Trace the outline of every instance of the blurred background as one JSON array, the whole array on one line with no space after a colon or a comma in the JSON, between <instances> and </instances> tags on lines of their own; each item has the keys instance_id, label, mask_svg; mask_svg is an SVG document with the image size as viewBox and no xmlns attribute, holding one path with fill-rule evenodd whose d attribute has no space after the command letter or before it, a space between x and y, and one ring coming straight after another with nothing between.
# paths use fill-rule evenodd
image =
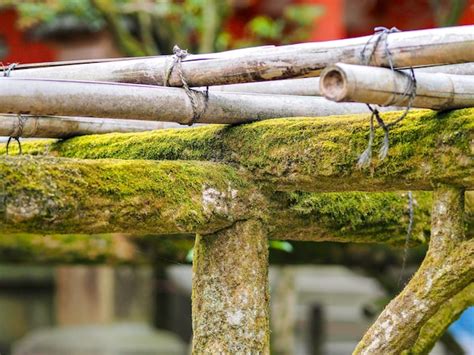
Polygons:
<instances>
[{"instance_id":1,"label":"blurred background","mask_svg":"<svg viewBox=\"0 0 474 355\"><path fill-rule=\"evenodd\" d=\"M0 236L0 354L188 354L191 337L191 253L193 241L189 238L157 239L152 236L136 238L120 235L80 236L40 236ZM0 60L3 64L170 54L175 43L192 53L205 53L259 45L331 40L372 34L375 26L395 27L406 30L474 23L474 0L112 0L0 0ZM376 245L347 245L327 243L272 242L270 279L272 296L272 354L349 354L367 328L390 298L400 290L398 282L404 252L399 248ZM473 334L474 330L473 311L471 307L440 341L432 354L474 354ZM402 276L406 281L424 257L424 246L409 250L407 268Z\"/></svg>"}]
</instances>

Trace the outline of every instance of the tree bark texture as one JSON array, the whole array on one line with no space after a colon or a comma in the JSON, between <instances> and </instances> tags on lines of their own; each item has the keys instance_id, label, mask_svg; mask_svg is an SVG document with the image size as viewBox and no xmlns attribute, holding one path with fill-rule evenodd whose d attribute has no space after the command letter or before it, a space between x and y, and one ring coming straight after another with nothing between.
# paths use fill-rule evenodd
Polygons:
<instances>
[{"instance_id":1,"label":"tree bark texture","mask_svg":"<svg viewBox=\"0 0 474 355\"><path fill-rule=\"evenodd\" d=\"M353 354L400 354L404 351L409 351L414 345L422 328L430 318L434 316L439 309L454 296L474 281L474 239L465 238L463 221L464 207L464 192L461 188L446 186L438 186L435 191L432 213L432 221L431 238L428 252L422 264L417 272L399 295L391 301L365 335L355 350Z\"/></svg>"},{"instance_id":2,"label":"tree bark texture","mask_svg":"<svg viewBox=\"0 0 474 355\"><path fill-rule=\"evenodd\" d=\"M194 252L193 273L192 311L193 315L193 354L269 354L269 303L268 280L268 256L267 235L264 225L259 220L237 221L234 225L215 234L197 236Z\"/></svg>"}]
</instances>

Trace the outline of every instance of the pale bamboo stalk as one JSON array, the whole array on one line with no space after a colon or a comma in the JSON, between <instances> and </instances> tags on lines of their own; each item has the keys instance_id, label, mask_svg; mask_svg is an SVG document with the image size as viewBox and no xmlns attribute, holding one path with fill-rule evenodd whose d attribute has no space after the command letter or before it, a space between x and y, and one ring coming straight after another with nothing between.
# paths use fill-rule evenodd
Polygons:
<instances>
[{"instance_id":1,"label":"pale bamboo stalk","mask_svg":"<svg viewBox=\"0 0 474 355\"><path fill-rule=\"evenodd\" d=\"M343 64L339 63L326 69L321 77L320 90L327 99L338 102L361 102L386 106L405 106L409 104L412 81L410 75L394 72L389 69ZM411 103L411 107L439 110L462 108L474 106L474 77L470 76L435 73L416 73L416 95Z\"/></svg>"},{"instance_id":2,"label":"pale bamboo stalk","mask_svg":"<svg viewBox=\"0 0 474 355\"><path fill-rule=\"evenodd\" d=\"M83 117L31 116L24 115L20 118L15 115L0 115L0 136L14 136L44 138L64 138L92 134L102 134L116 132L122 133L154 130L163 128L163 123L159 122L131 120L103 119Z\"/></svg>"},{"instance_id":3,"label":"pale bamboo stalk","mask_svg":"<svg viewBox=\"0 0 474 355\"><path fill-rule=\"evenodd\" d=\"M183 89L126 84L95 82L2 78L0 82L0 112L13 114L48 115L134 119L177 122L187 124L192 121L193 111L189 98ZM319 97L308 97L284 95L268 95L225 93L209 93L206 101L204 93L195 96L205 109L197 123L223 123L228 124L241 123L281 117L323 116L354 113L368 112L364 104L338 104Z\"/></svg>"},{"instance_id":4,"label":"pale bamboo stalk","mask_svg":"<svg viewBox=\"0 0 474 355\"><path fill-rule=\"evenodd\" d=\"M371 59L368 64L375 66L390 66L384 43L380 44L371 57L375 37L368 36L358 38L272 47L254 48L229 55L228 52L187 57L182 61L183 74L189 85L195 87L253 82L302 77L317 77L326 66L338 62L357 64L366 64L367 58ZM395 67L403 67L461 63L474 61L474 26L455 27L393 33L388 35L387 44ZM14 70L9 74L13 77L103 81L108 81L160 85L164 84L166 73L172 61L170 57L159 57L108 61L88 64L65 65L50 67L34 67ZM169 86L183 86L178 71L174 70L169 79Z\"/></svg>"},{"instance_id":5,"label":"pale bamboo stalk","mask_svg":"<svg viewBox=\"0 0 474 355\"><path fill-rule=\"evenodd\" d=\"M265 82L212 86L208 89L213 92L232 92L270 94L289 95L312 96L322 96L319 87L320 77L315 77L313 78L302 78L282 80L277 80ZM471 62L467 63L422 67L415 69L415 73L421 72L434 73L441 73L463 75L474 75L474 63ZM409 73L408 69L402 71Z\"/></svg>"}]
</instances>

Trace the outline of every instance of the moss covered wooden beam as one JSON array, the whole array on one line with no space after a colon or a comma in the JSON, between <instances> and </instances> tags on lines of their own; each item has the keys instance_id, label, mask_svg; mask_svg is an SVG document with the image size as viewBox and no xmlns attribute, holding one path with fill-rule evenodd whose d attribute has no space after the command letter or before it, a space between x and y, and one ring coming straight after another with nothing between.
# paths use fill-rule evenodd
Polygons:
<instances>
[{"instance_id":1,"label":"moss covered wooden beam","mask_svg":"<svg viewBox=\"0 0 474 355\"><path fill-rule=\"evenodd\" d=\"M248 203L258 208L258 193L233 168L210 162L170 162L99 160L79 161L71 159L18 157L2 157L0 161L0 188L1 196L0 230L4 233L26 232L43 233L104 233L117 232L142 234L211 233L226 227L239 220L248 218L253 212Z\"/></svg>"},{"instance_id":2,"label":"moss covered wooden beam","mask_svg":"<svg viewBox=\"0 0 474 355\"><path fill-rule=\"evenodd\" d=\"M193 272L192 310L193 316L193 354L269 354L269 302L268 279L268 238L264 224L257 220L248 220L235 223L234 225L215 234L196 238Z\"/></svg>"},{"instance_id":3,"label":"moss covered wooden beam","mask_svg":"<svg viewBox=\"0 0 474 355\"><path fill-rule=\"evenodd\" d=\"M474 160L472 155L474 131L474 109L463 109L442 114L425 110L411 112L404 120L391 129L389 156L381 162L375 156L369 168L360 170L355 166L359 156L366 148L369 132L368 115L345 116L325 118L278 119L237 126L214 125L184 130L167 130L129 134L112 134L82 137L57 142L49 141L24 142L24 150L31 154L52 154L66 157L83 158L109 158L163 160L205 160L229 163L248 171L256 181L263 183L269 190L333 191L431 190L434 182L445 182L474 190ZM383 139L379 129L376 133L374 151L378 149ZM389 122L398 117L400 113L386 113L382 116Z\"/></svg>"},{"instance_id":4,"label":"moss covered wooden beam","mask_svg":"<svg viewBox=\"0 0 474 355\"><path fill-rule=\"evenodd\" d=\"M269 207L269 225L271 238L285 240L350 242L361 243L386 243L400 246L405 243L409 221L409 203L407 194L403 192L383 193L348 192L340 193L307 193L295 192L291 193L279 192L271 196ZM429 241L430 227L431 192L420 191L413 194L414 207L413 212L414 219L413 228L410 238L411 246Z\"/></svg>"},{"instance_id":5,"label":"moss covered wooden beam","mask_svg":"<svg viewBox=\"0 0 474 355\"><path fill-rule=\"evenodd\" d=\"M391 301L365 335L355 350L353 354L400 354L411 349L415 344L422 327L433 317L444 304L474 281L474 239L465 236L463 219L464 209L464 192L461 188L446 186L438 186L435 191L433 201L431 238L427 255L419 269L401 293Z\"/></svg>"}]
</instances>

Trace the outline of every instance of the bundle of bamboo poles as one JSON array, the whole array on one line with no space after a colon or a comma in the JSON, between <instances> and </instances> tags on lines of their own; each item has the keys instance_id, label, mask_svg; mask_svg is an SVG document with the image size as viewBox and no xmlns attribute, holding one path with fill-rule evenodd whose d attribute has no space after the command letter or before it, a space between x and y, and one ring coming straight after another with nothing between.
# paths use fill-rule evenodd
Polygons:
<instances>
[{"instance_id":1,"label":"bundle of bamboo poles","mask_svg":"<svg viewBox=\"0 0 474 355\"><path fill-rule=\"evenodd\" d=\"M159 121L177 122L181 124L210 123L235 124L280 117L323 116L367 112L366 103L375 104L392 109L402 106L408 106L441 110L474 106L474 26L455 27L403 32L383 31L368 37L282 46L266 46L212 54L190 55L176 48L175 56L165 56L13 65L0 70L0 121L0 135L14 136L62 138L92 133L127 132L161 128Z\"/></svg>"}]
</instances>

